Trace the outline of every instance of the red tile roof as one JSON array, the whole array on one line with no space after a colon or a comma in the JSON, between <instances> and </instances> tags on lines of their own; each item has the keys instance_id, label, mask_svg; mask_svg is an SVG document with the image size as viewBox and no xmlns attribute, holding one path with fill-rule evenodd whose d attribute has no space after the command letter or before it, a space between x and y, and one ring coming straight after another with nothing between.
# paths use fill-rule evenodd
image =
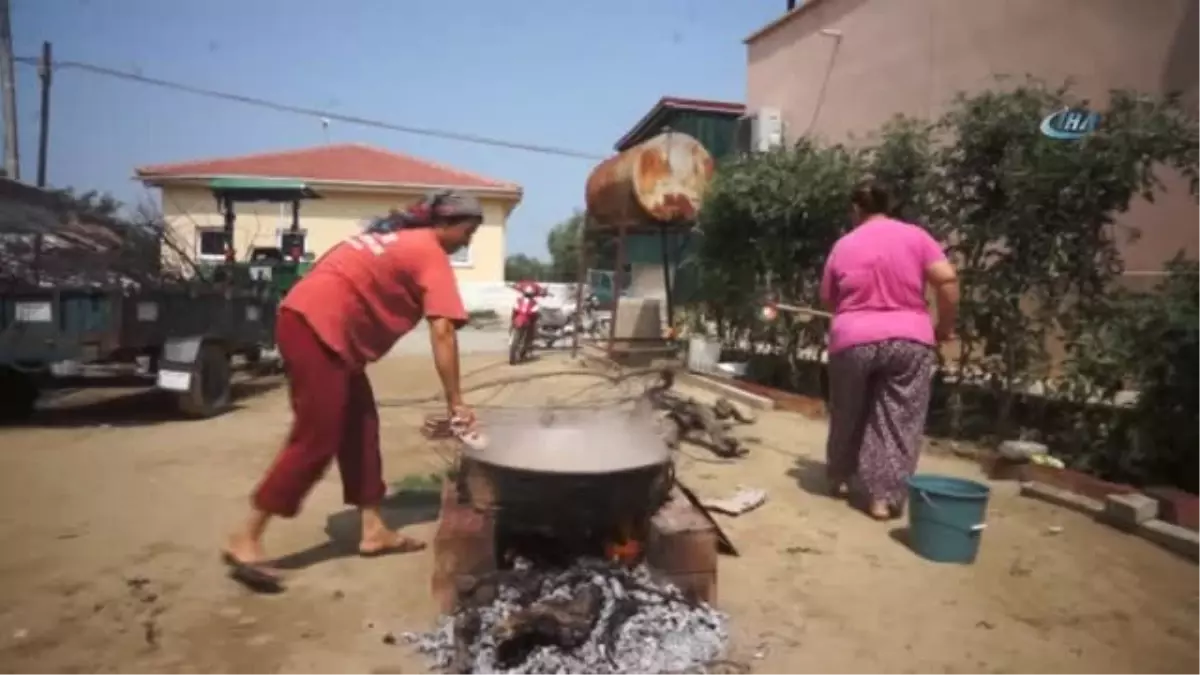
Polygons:
<instances>
[{"instance_id":1,"label":"red tile roof","mask_svg":"<svg viewBox=\"0 0 1200 675\"><path fill-rule=\"evenodd\" d=\"M397 185L402 186L471 188L520 193L521 189L517 184L497 180L410 156L360 144L349 143L325 145L311 148L141 167L136 169L136 177L148 183L157 183L164 179L228 176L263 178L283 178L336 183Z\"/></svg>"},{"instance_id":2,"label":"red tile roof","mask_svg":"<svg viewBox=\"0 0 1200 675\"><path fill-rule=\"evenodd\" d=\"M745 105L741 103L711 100L693 99L667 96L660 99L650 111L645 115L627 132L617 142L614 146L617 151L621 151L633 145L635 140L640 138L645 132L648 126L662 114L669 110L680 110L713 113L735 117L745 114Z\"/></svg>"}]
</instances>

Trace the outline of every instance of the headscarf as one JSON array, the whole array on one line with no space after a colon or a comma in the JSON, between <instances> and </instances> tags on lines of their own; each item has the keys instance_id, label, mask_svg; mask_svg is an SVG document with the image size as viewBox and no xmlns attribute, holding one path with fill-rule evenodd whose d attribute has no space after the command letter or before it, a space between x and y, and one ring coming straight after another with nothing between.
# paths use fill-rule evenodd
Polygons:
<instances>
[{"instance_id":1,"label":"headscarf","mask_svg":"<svg viewBox=\"0 0 1200 675\"><path fill-rule=\"evenodd\" d=\"M481 203L474 196L453 190L445 190L427 194L424 198L404 211L392 210L388 215L374 220L367 228L367 233L386 233L404 229L432 227L451 222L467 219L483 219Z\"/></svg>"}]
</instances>

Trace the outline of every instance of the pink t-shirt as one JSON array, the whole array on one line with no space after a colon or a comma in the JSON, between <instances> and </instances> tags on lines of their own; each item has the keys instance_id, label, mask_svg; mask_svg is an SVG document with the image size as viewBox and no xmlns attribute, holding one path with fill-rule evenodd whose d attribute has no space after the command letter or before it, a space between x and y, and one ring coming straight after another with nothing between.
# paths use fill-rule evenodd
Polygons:
<instances>
[{"instance_id":1,"label":"pink t-shirt","mask_svg":"<svg viewBox=\"0 0 1200 675\"><path fill-rule=\"evenodd\" d=\"M828 347L831 354L859 345L893 339L905 339L935 346L933 325L925 299L925 270L930 264L946 259L938 242L920 226L876 215L836 241L826 262L821 285L821 299L835 310Z\"/></svg>"}]
</instances>

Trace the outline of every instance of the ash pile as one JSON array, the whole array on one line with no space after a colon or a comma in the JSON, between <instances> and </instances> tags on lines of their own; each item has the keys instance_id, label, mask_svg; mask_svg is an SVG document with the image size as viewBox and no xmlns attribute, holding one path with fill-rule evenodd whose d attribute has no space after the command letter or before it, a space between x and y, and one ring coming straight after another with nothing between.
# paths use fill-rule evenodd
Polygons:
<instances>
[{"instance_id":1,"label":"ash pile","mask_svg":"<svg viewBox=\"0 0 1200 675\"><path fill-rule=\"evenodd\" d=\"M454 673L702 673L723 657L728 639L725 615L707 605L688 601L677 587L657 579L645 565L635 567L599 560L580 560L566 570L540 570L520 559L512 569L487 575L463 590L456 614L443 618L437 630L426 634L408 634L404 637L431 660L431 667Z\"/></svg>"}]
</instances>

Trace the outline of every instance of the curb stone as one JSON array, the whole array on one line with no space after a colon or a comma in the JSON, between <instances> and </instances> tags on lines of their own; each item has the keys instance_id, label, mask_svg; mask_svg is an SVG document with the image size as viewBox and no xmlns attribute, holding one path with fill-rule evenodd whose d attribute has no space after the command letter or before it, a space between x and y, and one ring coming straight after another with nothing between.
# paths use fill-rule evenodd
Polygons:
<instances>
[{"instance_id":1,"label":"curb stone","mask_svg":"<svg viewBox=\"0 0 1200 675\"><path fill-rule=\"evenodd\" d=\"M1200 533L1193 530L1153 518L1144 519L1150 509L1143 500L1154 502L1153 498L1138 493L1121 495L1112 495L1104 502L1063 489L1036 482L1024 482L1019 486L1021 495L1092 516L1096 521L1140 537L1172 552L1200 563ZM1153 511L1157 512L1157 506L1155 502Z\"/></svg>"}]
</instances>

